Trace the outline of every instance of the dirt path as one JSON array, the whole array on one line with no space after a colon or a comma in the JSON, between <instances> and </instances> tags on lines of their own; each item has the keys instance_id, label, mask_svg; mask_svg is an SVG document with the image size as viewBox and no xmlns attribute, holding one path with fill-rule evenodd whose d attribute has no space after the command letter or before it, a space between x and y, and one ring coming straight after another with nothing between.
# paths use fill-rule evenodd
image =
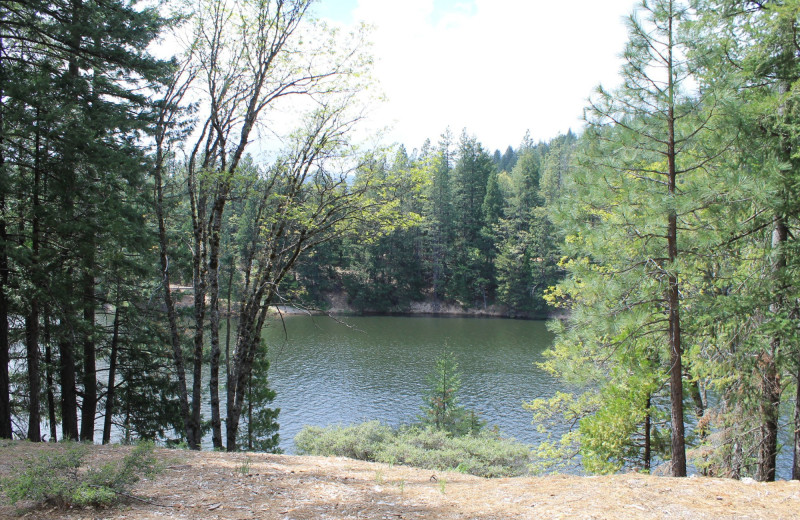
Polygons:
<instances>
[{"instance_id":1,"label":"dirt path","mask_svg":"<svg viewBox=\"0 0 800 520\"><path fill-rule=\"evenodd\" d=\"M76 509L70 510L13 508L0 500L0 518L71 519L238 519L460 519L464 518L499 519L800 519L800 482L761 483L702 478L677 479L630 474L599 477L552 476L537 478L486 479L455 473L446 473L344 459L237 453L233 454L158 450L168 468L153 480L140 482L133 492L153 503L131 500L112 509ZM7 476L24 453L57 447L24 443L8 443L0 448L0 475ZM124 448L96 447L89 463L123 456Z\"/></svg>"}]
</instances>

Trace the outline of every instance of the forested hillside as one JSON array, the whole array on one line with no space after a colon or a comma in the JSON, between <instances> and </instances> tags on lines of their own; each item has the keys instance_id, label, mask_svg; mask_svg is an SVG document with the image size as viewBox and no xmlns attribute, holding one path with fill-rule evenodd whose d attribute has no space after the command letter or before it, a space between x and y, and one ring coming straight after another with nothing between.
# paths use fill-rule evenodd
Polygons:
<instances>
[{"instance_id":1,"label":"forested hillside","mask_svg":"<svg viewBox=\"0 0 800 520\"><path fill-rule=\"evenodd\" d=\"M587 102L584 127L539 143L526 136L503 151L490 152L467 130L422 143L370 146L355 141L368 106L377 99L366 28L343 32L310 17L311 0L197 0L172 13L126 0L0 1L0 438L130 441L146 437L199 449L207 433L215 449L275 450L278 431L262 331L272 305L283 304L326 309L334 295L358 312L404 312L422 302L433 312L443 308L477 309L513 317L559 317L550 324L557 337L543 366L576 390L528 402L535 426L545 430L554 421L571 426L567 434L538 445L536 455L556 468L578 464L591 473L668 464L674 477L696 471L710 475L775 480L778 451L791 451L792 477L800 480L800 278L797 239L800 222L800 0L647 0L631 15L618 88L598 87Z\"/></svg>"},{"instance_id":2,"label":"forested hillside","mask_svg":"<svg viewBox=\"0 0 800 520\"><path fill-rule=\"evenodd\" d=\"M396 182L401 212L415 219L411 225L383 233L327 242L299 261L289 289L293 290L291 301L307 301L310 308L325 308L330 294L343 294L353 310L372 312L405 312L413 302L424 302L431 313L454 308L485 310L491 307L494 314L510 316L546 317L551 310L544 301L544 292L564 273L558 266L557 235L549 219L546 204L558 197L576 140L572 133L554 139L548 143L533 143L526 135L516 150L510 145L503 154L498 150L491 155L465 129L457 141L448 130L434 147L429 140L409 154L402 144L380 167Z\"/></svg>"}]
</instances>

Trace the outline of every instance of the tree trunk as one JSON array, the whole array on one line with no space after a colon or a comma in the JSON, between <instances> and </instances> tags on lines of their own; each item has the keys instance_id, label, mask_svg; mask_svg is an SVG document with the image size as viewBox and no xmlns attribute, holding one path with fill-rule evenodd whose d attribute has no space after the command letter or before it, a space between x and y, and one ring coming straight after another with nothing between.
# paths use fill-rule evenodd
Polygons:
<instances>
[{"instance_id":1,"label":"tree trunk","mask_svg":"<svg viewBox=\"0 0 800 520\"><path fill-rule=\"evenodd\" d=\"M77 399L76 392L75 363L73 350L74 346L70 340L62 337L59 342L60 358L60 375L61 397L62 425L62 439L67 439L77 441L79 440L77 413ZM63 334L69 334L69 331L63 331Z\"/></svg>"},{"instance_id":2,"label":"tree trunk","mask_svg":"<svg viewBox=\"0 0 800 520\"><path fill-rule=\"evenodd\" d=\"M83 286L83 313L84 325L87 329L83 342L83 397L81 411L81 421L80 440L86 442L93 442L96 410L97 406L97 385L95 344L93 338L93 330L95 323L95 309L94 294L95 280L92 271L94 267L94 247L93 240L90 240L87 264L87 271L84 275Z\"/></svg>"},{"instance_id":3,"label":"tree trunk","mask_svg":"<svg viewBox=\"0 0 800 520\"><path fill-rule=\"evenodd\" d=\"M778 430L780 395L780 381L774 357L768 353L762 352L757 360L761 374L761 396L759 407L761 418L756 479L765 482L775 481L778 437ZM773 343L773 351L777 351L777 347L774 343L780 341L774 338Z\"/></svg>"},{"instance_id":4,"label":"tree trunk","mask_svg":"<svg viewBox=\"0 0 800 520\"><path fill-rule=\"evenodd\" d=\"M8 369L10 359L9 344L9 325L8 321L9 309L6 292L9 276L8 262L5 245L7 240L5 217L5 198L2 194L4 188L0 187L0 438L12 439L13 433L11 419L10 392L10 379Z\"/></svg>"},{"instance_id":5,"label":"tree trunk","mask_svg":"<svg viewBox=\"0 0 800 520\"><path fill-rule=\"evenodd\" d=\"M674 206L669 211L667 227L667 242L669 258L668 292L667 297L668 309L668 341L670 353L670 372L672 475L676 477L685 477L687 472L686 465L683 400L683 379L681 331L680 320L680 296L678 280L675 270L678 257L677 230L677 215ZM668 171L668 188L670 199L676 198L676 150L674 106L675 102L675 84L673 64L674 31L673 26L673 3L669 2L668 34L669 38L668 53L669 101L667 114L668 136L667 148Z\"/></svg>"},{"instance_id":6,"label":"tree trunk","mask_svg":"<svg viewBox=\"0 0 800 520\"><path fill-rule=\"evenodd\" d=\"M201 410L202 368L204 341L204 330L206 307L207 267L206 263L207 245L207 238L205 230L206 200L203 186L198 186L196 174L190 166L187 182L189 194L193 234L192 263L194 325L193 364L193 377L190 426L191 433L190 448L195 450L200 449L201 437Z\"/></svg>"},{"instance_id":7,"label":"tree trunk","mask_svg":"<svg viewBox=\"0 0 800 520\"><path fill-rule=\"evenodd\" d=\"M210 399L212 417L211 421L212 429L212 441L215 449L222 449L221 419L220 414L219 385L220 341L219 331L220 323L219 296L219 272L220 238L222 214L226 200L220 194L212 211L212 221L209 240L209 264L208 269L210 304L209 310L210 318L211 353L210 362Z\"/></svg>"},{"instance_id":8,"label":"tree trunk","mask_svg":"<svg viewBox=\"0 0 800 520\"><path fill-rule=\"evenodd\" d=\"M780 373L777 366L776 359L781 346L781 338L776 335L770 340L770 352L760 352L757 360L759 373L761 377L761 397L759 405L759 410L761 415L760 436L758 455L757 480L762 481L774 481L776 473L776 464L778 445L778 433L779 411L781 392ZM772 268L773 277L777 285L778 297L770 306L770 311L774 316L781 312L784 306L783 296L785 289L782 278L786 265L785 247L788 240L788 230L783 219L776 214L773 221L772 247L776 255Z\"/></svg>"},{"instance_id":9,"label":"tree trunk","mask_svg":"<svg viewBox=\"0 0 800 520\"><path fill-rule=\"evenodd\" d=\"M643 461L644 469L649 472L651 468L651 461L652 457L651 452L651 399L649 395L646 402L645 417L645 423L644 428L645 432L644 447L644 459Z\"/></svg>"},{"instance_id":10,"label":"tree trunk","mask_svg":"<svg viewBox=\"0 0 800 520\"><path fill-rule=\"evenodd\" d=\"M194 442L189 443L190 449L200 450L201 436L201 428L202 368L204 341L204 328L206 304L205 305L206 288L204 260L205 256L202 236L202 232L196 228L195 235L193 266L194 312L195 327L193 351L193 376L190 429L192 430L192 438Z\"/></svg>"},{"instance_id":11,"label":"tree trunk","mask_svg":"<svg viewBox=\"0 0 800 520\"><path fill-rule=\"evenodd\" d=\"M36 287L31 293L31 297L29 313L25 320L29 390L29 414L28 439L34 442L41 441L40 422L41 424L40 405L41 381L40 366L39 333L39 323L40 315L39 300L40 280L38 263L39 259L40 236L39 223L41 175L40 164L40 131L37 123L35 138L32 203L31 210L31 262L30 267L31 279ZM39 111L37 107L36 114L39 121Z\"/></svg>"},{"instance_id":12,"label":"tree trunk","mask_svg":"<svg viewBox=\"0 0 800 520\"><path fill-rule=\"evenodd\" d=\"M163 145L166 130L164 120L165 116L162 112L159 128L156 162L154 170L156 197L155 209L158 222L159 244L159 251L164 291L164 300L168 320L173 363L178 381L178 395L180 411L187 442L190 446L195 445L194 431L191 427L185 367L178 326L177 314L171 293L171 280L169 268L168 245L164 207L162 172L165 156Z\"/></svg>"},{"instance_id":13,"label":"tree trunk","mask_svg":"<svg viewBox=\"0 0 800 520\"><path fill-rule=\"evenodd\" d=\"M39 312L37 300L34 296L29 314L25 320L25 333L27 352L27 359L29 394L29 404L28 440L35 442L41 442L41 434L40 425L41 421L40 410L41 379L40 370L39 335Z\"/></svg>"},{"instance_id":14,"label":"tree trunk","mask_svg":"<svg viewBox=\"0 0 800 520\"><path fill-rule=\"evenodd\" d=\"M229 406L227 411L226 430L226 448L228 452L237 450L237 440L239 424L245 396L252 369L252 365L256 349L254 343L259 341L260 328L258 328L258 320L260 296L256 295L247 302L240 313L236 347L234 351L234 358L232 370L232 376L228 382L228 398Z\"/></svg>"},{"instance_id":15,"label":"tree trunk","mask_svg":"<svg viewBox=\"0 0 800 520\"><path fill-rule=\"evenodd\" d=\"M8 369L10 359L9 342L9 303L6 291L9 280L9 270L7 244L6 202L5 195L8 190L5 165L5 157L3 153L5 142L3 130L5 107L3 103L3 84L0 84L0 437L9 439L13 437L10 400L10 379ZM0 81L5 78L3 57L4 43L0 37Z\"/></svg>"},{"instance_id":16,"label":"tree trunk","mask_svg":"<svg viewBox=\"0 0 800 520\"><path fill-rule=\"evenodd\" d=\"M120 311L119 304L117 304L114 317L109 366L105 412L103 429L102 444L109 444L111 437L112 422L114 411L114 406L116 379L116 373L118 352L120 315Z\"/></svg>"},{"instance_id":17,"label":"tree trunk","mask_svg":"<svg viewBox=\"0 0 800 520\"><path fill-rule=\"evenodd\" d=\"M55 404L53 373L53 365L50 326L50 315L49 308L46 304L43 318L44 326L45 362L46 384L47 388L46 390L48 410L48 419L50 435L50 442L57 442L57 424Z\"/></svg>"}]
</instances>

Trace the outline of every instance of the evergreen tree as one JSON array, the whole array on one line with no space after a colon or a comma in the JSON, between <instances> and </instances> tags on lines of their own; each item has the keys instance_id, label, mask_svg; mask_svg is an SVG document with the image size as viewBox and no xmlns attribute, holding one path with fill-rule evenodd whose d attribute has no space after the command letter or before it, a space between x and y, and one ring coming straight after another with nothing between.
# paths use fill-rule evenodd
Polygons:
<instances>
[{"instance_id":1,"label":"evergreen tree","mask_svg":"<svg viewBox=\"0 0 800 520\"><path fill-rule=\"evenodd\" d=\"M453 172L452 180L453 220L457 225L452 246L453 259L451 264L452 272L448 282L448 295L464 305L479 305L485 307L492 301L495 278L492 271L491 254L492 244L481 240L481 231L485 225L483 207L488 181L494 169L491 159L474 137L469 136L464 129L459 142L458 157Z\"/></svg>"},{"instance_id":2,"label":"evergreen tree","mask_svg":"<svg viewBox=\"0 0 800 520\"><path fill-rule=\"evenodd\" d=\"M451 268L452 243L454 239L454 229L452 191L452 136L448 130L443 134L437 150L430 155L423 158L430 173L431 180L426 198L427 203L424 212L426 216L427 227L429 267L431 282L432 297L435 305L448 297L447 282L450 276Z\"/></svg>"},{"instance_id":3,"label":"evergreen tree","mask_svg":"<svg viewBox=\"0 0 800 520\"><path fill-rule=\"evenodd\" d=\"M668 374L672 475L686 476L685 422L683 397L684 379L684 349L692 340L684 337L688 290L687 267L695 256L702 257L704 224L695 220L705 209L717 203L715 198L706 199L716 181L708 177L710 163L700 140L711 134L710 119L701 108L714 105L709 91L703 99L691 96L687 89L686 41L681 38L678 28L688 15L686 6L671 0L645 1L629 20L630 38L624 56L623 85L614 93L599 89L587 115L589 123L582 162L564 195L556 224L568 230L565 249L571 259L565 264L569 277L550 295L554 302L566 296L571 313L566 327L561 328L553 353L554 365L568 371L578 370L569 363L585 366L587 360L594 360L599 392L607 397L581 426L583 449L627 444L590 441L604 429L590 427L596 421L621 420L641 424L649 430L653 416L651 405L657 394L626 391L635 388L660 389L662 369ZM592 457L604 456L592 450Z\"/></svg>"},{"instance_id":4,"label":"evergreen tree","mask_svg":"<svg viewBox=\"0 0 800 520\"><path fill-rule=\"evenodd\" d=\"M429 387L423 397L424 404L423 409L422 424L430 426L437 430L442 430L456 436L477 433L485 426L485 422L477 418L474 411L467 410L458 403L458 395L461 385L461 376L454 352L445 352L437 358L434 369L428 376Z\"/></svg>"},{"instance_id":5,"label":"evergreen tree","mask_svg":"<svg viewBox=\"0 0 800 520\"><path fill-rule=\"evenodd\" d=\"M704 1L696 3L702 18L694 26L694 36L701 43L693 55L706 88L715 88L726 92L730 99L724 106L732 146L726 151L727 167L759 181L758 185L737 200L748 202L737 225L730 225L725 244L730 256L723 265L743 278L736 291L736 302L728 301L732 291L721 291L713 309L718 312L736 312L740 329L708 324L719 337L728 339L735 347L730 349L726 366L737 366L737 377L726 380L716 371L711 379L725 397L721 423L732 424L754 421L760 436L755 446L758 480L774 480L778 447L779 410L786 378L800 380L797 344L797 244L794 238L800 212L796 134L798 101L793 87L800 76L800 62L796 53L799 6L795 2ZM797 404L799 393L795 397L793 478L800 478L800 408ZM740 474L741 457L725 456L722 466L732 474ZM747 439L734 436L729 441L749 446Z\"/></svg>"},{"instance_id":6,"label":"evergreen tree","mask_svg":"<svg viewBox=\"0 0 800 520\"><path fill-rule=\"evenodd\" d=\"M116 1L99 4L78 2L36 2L3 5L3 94L3 134L15 138L3 140L3 157L14 157L14 169L5 169L5 179L16 178L19 230L14 256L25 268L17 270L16 288L33 287L19 300L25 321L29 383L28 438L39 440L42 326L49 327L59 347L62 423L65 437L78 439L77 375L81 375L82 438L93 438L97 393L95 362L97 330L95 323L98 287L96 273L104 268L98 259L98 237L129 218L127 197L142 179L142 150L136 139L147 124L148 99L140 92L158 81L167 64L153 59L145 50L165 23L154 9L141 9L128 1Z\"/></svg>"}]
</instances>

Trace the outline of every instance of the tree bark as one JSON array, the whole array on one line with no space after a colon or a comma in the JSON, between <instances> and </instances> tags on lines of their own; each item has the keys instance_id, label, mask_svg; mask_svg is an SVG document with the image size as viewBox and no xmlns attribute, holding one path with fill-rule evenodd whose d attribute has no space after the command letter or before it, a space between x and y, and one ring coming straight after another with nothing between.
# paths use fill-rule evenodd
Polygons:
<instances>
[{"instance_id":1,"label":"tree bark","mask_svg":"<svg viewBox=\"0 0 800 520\"><path fill-rule=\"evenodd\" d=\"M57 442L57 428L56 409L54 391L52 348L51 344L50 323L50 315L49 308L46 303L43 317L44 327L45 361L45 377L47 389L46 390L48 410L48 419L50 435L50 442Z\"/></svg>"},{"instance_id":2,"label":"tree bark","mask_svg":"<svg viewBox=\"0 0 800 520\"><path fill-rule=\"evenodd\" d=\"M40 425L41 421L40 402L41 384L39 338L39 330L40 308L38 291L40 290L39 261L40 236L39 221L41 177L40 158L40 146L39 110L37 106L37 124L35 133L32 204L31 209L31 256L30 267L31 279L35 287L31 294L29 313L25 320L29 391L29 414L28 439L34 442L41 442L41 437Z\"/></svg>"},{"instance_id":3,"label":"tree bark","mask_svg":"<svg viewBox=\"0 0 800 520\"><path fill-rule=\"evenodd\" d=\"M761 374L761 396L759 407L761 417L760 432L760 439L758 450L757 472L756 479L763 482L775 481L776 471L780 393L780 387L779 376L774 357L766 352L762 352L758 359L759 370ZM773 339L773 351L777 350L778 345L774 344L780 340Z\"/></svg>"},{"instance_id":4,"label":"tree bark","mask_svg":"<svg viewBox=\"0 0 800 520\"><path fill-rule=\"evenodd\" d=\"M10 394L10 379L8 369L10 359L9 330L9 301L6 291L9 281L9 269L7 243L6 202L5 195L9 188L7 184L8 180L5 171L5 156L3 152L5 144L4 127L5 106L3 102L4 85L0 83L0 438L12 439L13 435L11 417ZM0 81L5 79L3 58L4 42L0 37Z\"/></svg>"},{"instance_id":5,"label":"tree bark","mask_svg":"<svg viewBox=\"0 0 800 520\"><path fill-rule=\"evenodd\" d=\"M112 422L114 411L114 404L116 384L116 373L118 353L120 317L120 309L118 304L114 316L113 329L109 362L109 368L107 388L102 444L109 444L111 437Z\"/></svg>"},{"instance_id":6,"label":"tree bark","mask_svg":"<svg viewBox=\"0 0 800 520\"><path fill-rule=\"evenodd\" d=\"M220 323L219 296L219 272L220 238L222 215L226 199L219 197L212 211L212 219L209 244L209 287L210 303L209 307L211 351L210 356L210 389L212 437L212 441L214 449L223 449L222 441L219 390L219 379L220 357L221 352L219 331Z\"/></svg>"},{"instance_id":7,"label":"tree bark","mask_svg":"<svg viewBox=\"0 0 800 520\"><path fill-rule=\"evenodd\" d=\"M75 374L75 362L73 348L73 344L69 339L62 337L59 342L60 360L60 376L61 398L62 424L62 439L67 439L77 441L79 440L77 413L76 379ZM69 331L63 331L62 334L69 334Z\"/></svg>"},{"instance_id":8,"label":"tree bark","mask_svg":"<svg viewBox=\"0 0 800 520\"><path fill-rule=\"evenodd\" d=\"M190 446L195 445L194 431L191 427L185 367L175 306L171 293L171 279L169 267L168 244L164 206L163 183L162 175L166 154L164 147L164 141L167 136L169 115L167 111L172 109L174 100L170 96L166 97L162 111L159 116L156 140L156 159L153 171L154 177L156 203L155 208L158 224L159 246L159 253L162 276L164 300L168 321L173 363L178 381L178 393L179 405L184 432ZM176 86L174 82L170 87L170 94L175 95ZM178 88L178 97L183 89Z\"/></svg>"},{"instance_id":9,"label":"tree bark","mask_svg":"<svg viewBox=\"0 0 800 520\"><path fill-rule=\"evenodd\" d=\"M758 453L757 480L762 481L775 481L778 444L779 410L781 394L780 373L775 360L781 348L781 338L776 335L771 339L769 351L764 351L760 353L757 360L758 364L757 368L761 377L761 398L759 404L759 410L761 415L760 438ZM778 297L770 306L770 312L775 315L781 312L784 306L783 295L785 289L782 278L786 265L785 247L788 240L788 229L782 217L774 215L773 222L772 247L776 255L772 268L773 277L778 285Z\"/></svg>"},{"instance_id":10,"label":"tree bark","mask_svg":"<svg viewBox=\"0 0 800 520\"><path fill-rule=\"evenodd\" d=\"M652 457L651 452L651 398L649 395L646 402L645 415L645 422L644 429L645 431L643 464L645 470L649 472L651 468L651 461Z\"/></svg>"},{"instance_id":11,"label":"tree bark","mask_svg":"<svg viewBox=\"0 0 800 520\"><path fill-rule=\"evenodd\" d=\"M196 450L200 450L201 436L201 407L202 369L206 304L206 267L205 263L206 253L206 239L204 230L205 210L205 198L201 195L198 199L194 187L194 174L190 172L189 189L192 209L193 231L193 281L194 305L193 303L195 325L193 351L193 377L190 424L189 428L192 432L189 447Z\"/></svg>"},{"instance_id":12,"label":"tree bark","mask_svg":"<svg viewBox=\"0 0 800 520\"><path fill-rule=\"evenodd\" d=\"M94 294L95 280L92 271L94 267L94 240L89 240L91 249L87 252L88 256L86 270L83 281L83 317L86 330L83 342L83 396L81 410L81 421L80 440L86 442L93 442L94 436L95 417L97 408L97 385L95 344L93 338L93 330L95 322L95 309Z\"/></svg>"},{"instance_id":13,"label":"tree bark","mask_svg":"<svg viewBox=\"0 0 800 520\"><path fill-rule=\"evenodd\" d=\"M687 472L686 463L683 403L683 379L681 331L680 320L680 296L678 280L675 270L678 255L677 232L677 215L673 205L669 211L667 227L667 236L670 271L668 277L668 341L670 353L670 373L672 473L676 477L685 477ZM676 196L676 150L674 106L675 102L675 86L673 62L674 32L673 23L674 19L672 2L669 3L668 32L669 41L668 48L669 102L667 114L668 136L667 150L668 170L668 192L672 201Z\"/></svg>"},{"instance_id":14,"label":"tree bark","mask_svg":"<svg viewBox=\"0 0 800 520\"><path fill-rule=\"evenodd\" d=\"M25 320L25 332L27 355L28 381L29 391L29 403L28 410L29 416L27 440L34 442L41 442L41 430L40 425L41 421L40 408L41 381L40 366L39 337L39 315L38 302L35 297L31 303L30 312Z\"/></svg>"}]
</instances>

